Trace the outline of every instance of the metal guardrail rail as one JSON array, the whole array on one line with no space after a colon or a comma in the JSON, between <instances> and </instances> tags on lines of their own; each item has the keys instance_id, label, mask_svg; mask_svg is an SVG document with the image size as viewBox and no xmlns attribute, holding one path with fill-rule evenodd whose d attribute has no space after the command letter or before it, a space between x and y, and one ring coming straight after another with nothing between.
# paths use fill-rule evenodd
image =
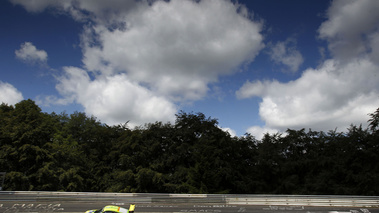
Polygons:
<instances>
[{"instance_id":1,"label":"metal guardrail rail","mask_svg":"<svg viewBox=\"0 0 379 213\"><path fill-rule=\"evenodd\" d=\"M278 206L282 205L299 206L332 206L355 207L363 207L367 208L372 207L379 208L379 196L343 196L321 195L262 195L240 194L180 194L138 193L100 193L90 192L86 193L78 192L54 192L20 191L0 191L0 201L23 201L48 202L55 201L78 202L86 202L90 203L97 202L120 202L141 204L146 203L162 204L166 203L175 204L185 203L204 204L237 205L273 205Z\"/></svg>"}]
</instances>

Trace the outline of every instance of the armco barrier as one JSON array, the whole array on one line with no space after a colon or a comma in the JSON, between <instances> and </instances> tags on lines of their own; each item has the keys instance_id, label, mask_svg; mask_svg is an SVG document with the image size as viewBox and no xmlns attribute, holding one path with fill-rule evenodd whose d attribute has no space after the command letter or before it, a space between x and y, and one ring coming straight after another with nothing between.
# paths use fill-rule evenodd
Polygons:
<instances>
[{"instance_id":1,"label":"armco barrier","mask_svg":"<svg viewBox=\"0 0 379 213\"><path fill-rule=\"evenodd\" d=\"M206 204L245 205L273 205L278 206L282 205L297 206L330 206L371 207L379 208L379 196L333 196L321 195L317 196L311 195L262 195L240 194L236 195L232 194L161 194L155 193L151 194L147 193L96 193L92 192L88 193L70 192L47 192L25 191L0 191L0 201L26 201L45 202L56 201L79 202L111 202L116 203L120 202L141 204L145 203L164 204L179 204L181 203Z\"/></svg>"}]
</instances>

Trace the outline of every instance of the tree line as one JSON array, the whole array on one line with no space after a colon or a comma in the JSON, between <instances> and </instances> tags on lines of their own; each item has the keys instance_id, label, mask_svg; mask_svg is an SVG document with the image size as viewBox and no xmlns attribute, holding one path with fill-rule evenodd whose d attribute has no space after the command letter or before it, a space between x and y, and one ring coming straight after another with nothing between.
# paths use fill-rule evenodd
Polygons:
<instances>
[{"instance_id":1,"label":"tree line","mask_svg":"<svg viewBox=\"0 0 379 213\"><path fill-rule=\"evenodd\" d=\"M285 134L267 134L260 140L249 134L239 137L233 137L219 128L217 119L210 118L201 113L192 113L178 112L175 123L154 122L134 129L128 128L127 124L110 126L103 124L94 117L81 112L70 114L43 113L33 100L24 100L14 105L0 104L0 172L6 172L3 190L11 190L99 192L200 193L289 194L379 195L379 109L371 114L367 130L352 124L346 132L329 131L324 132L301 129L297 130L288 129Z\"/></svg>"}]
</instances>

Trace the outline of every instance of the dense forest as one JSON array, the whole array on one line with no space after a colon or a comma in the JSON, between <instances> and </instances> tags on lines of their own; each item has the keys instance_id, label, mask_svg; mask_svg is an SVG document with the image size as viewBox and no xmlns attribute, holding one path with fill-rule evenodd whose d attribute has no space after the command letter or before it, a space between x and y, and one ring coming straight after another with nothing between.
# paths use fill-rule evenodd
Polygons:
<instances>
[{"instance_id":1,"label":"dense forest","mask_svg":"<svg viewBox=\"0 0 379 213\"><path fill-rule=\"evenodd\" d=\"M239 137L233 137L219 128L217 120L200 113L177 113L175 124L156 122L132 129L128 128L127 124L111 126L103 124L94 117L78 112L71 114L43 113L33 100L25 100L13 105L0 104L0 172L6 172L3 190L68 191L179 193L237 193L256 194L260 193L281 194L328 194L351 195L379 195L379 109L371 114L367 129L353 125L344 132L331 131L323 132L302 129L298 130L288 129L285 134L265 134L261 141L249 134Z\"/></svg>"}]
</instances>

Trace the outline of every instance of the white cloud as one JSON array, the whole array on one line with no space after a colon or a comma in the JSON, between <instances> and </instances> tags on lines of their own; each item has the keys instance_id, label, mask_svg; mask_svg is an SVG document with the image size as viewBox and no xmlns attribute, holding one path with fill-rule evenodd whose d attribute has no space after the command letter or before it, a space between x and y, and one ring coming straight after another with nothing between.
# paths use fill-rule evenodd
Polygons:
<instances>
[{"instance_id":1,"label":"white cloud","mask_svg":"<svg viewBox=\"0 0 379 213\"><path fill-rule=\"evenodd\" d=\"M237 136L236 131L228 127L223 128L219 127L221 129L225 132L227 132L231 135L230 136L234 137Z\"/></svg>"},{"instance_id":2,"label":"white cloud","mask_svg":"<svg viewBox=\"0 0 379 213\"><path fill-rule=\"evenodd\" d=\"M375 51L376 55L378 50L377 39L376 41L378 31L379 23L379 1L367 0L351 1L353 0L335 0L328 10L327 15L328 20L323 23L322 24L319 29L319 34L320 38L325 39L329 42L329 49L331 50L335 57L341 60L350 60L350 58L356 57L362 54L366 54L372 48L371 44L376 42Z\"/></svg>"},{"instance_id":3,"label":"white cloud","mask_svg":"<svg viewBox=\"0 0 379 213\"><path fill-rule=\"evenodd\" d=\"M16 57L26 62L31 63L46 63L47 61L48 56L45 50L39 50L30 42L26 42L22 44L21 44L19 49L15 51Z\"/></svg>"},{"instance_id":4,"label":"white cloud","mask_svg":"<svg viewBox=\"0 0 379 213\"><path fill-rule=\"evenodd\" d=\"M137 5L137 1L133 0L109 0L105 1L101 0L79 0L81 1L73 0L58 1L44 0L9 0L14 4L23 6L27 11L35 13L41 12L47 9L54 9L66 13L71 16L78 21L85 21L90 20L101 23L105 23L112 24L119 17L133 8Z\"/></svg>"},{"instance_id":5,"label":"white cloud","mask_svg":"<svg viewBox=\"0 0 379 213\"><path fill-rule=\"evenodd\" d=\"M250 98L251 97L264 95L265 93L265 89L267 88L266 84L271 82L263 81L265 82L259 81L253 81L255 82L246 81L241 88L237 91L236 90L236 95L238 99ZM277 83L275 80L272 83L272 84Z\"/></svg>"},{"instance_id":6,"label":"white cloud","mask_svg":"<svg viewBox=\"0 0 379 213\"><path fill-rule=\"evenodd\" d=\"M266 133L273 134L277 134L275 133L281 132L279 130L265 127L255 126L251 126L253 127L249 127L246 132L249 133L254 136L257 140L261 140Z\"/></svg>"},{"instance_id":7,"label":"white cloud","mask_svg":"<svg viewBox=\"0 0 379 213\"><path fill-rule=\"evenodd\" d=\"M226 0L212 0L194 1L190 0L154 1L125 1L121 0L103 1L76 1L42 2L38 5L34 5L24 0L11 0L16 4L20 4L30 11L37 12L49 8L56 8L66 12L79 21L90 20L91 24L86 25L81 36L83 56L84 70L72 67L65 68L65 75L60 77L57 89L64 98L60 99L47 96L46 102L54 101L61 104L76 102L84 106L86 112L92 114L107 123L117 123L129 120L136 125L148 122L172 120L176 111L175 104L185 103L201 99L207 95L209 83L217 81L219 76L231 74L237 71L238 67L242 64L251 62L263 47L262 24L258 21L251 20L251 16L244 7Z\"/></svg>"},{"instance_id":8,"label":"white cloud","mask_svg":"<svg viewBox=\"0 0 379 213\"><path fill-rule=\"evenodd\" d=\"M124 74L109 76L91 80L86 71L75 67L64 67L65 75L59 79L60 83L57 85L57 89L65 99L59 101L68 103L74 101L80 104L85 108L85 112L95 116L102 121L110 125L124 123L130 120L129 125L133 127L156 121L169 122L173 122L175 118L176 109L174 105L166 99L143 87L132 81Z\"/></svg>"},{"instance_id":9,"label":"white cloud","mask_svg":"<svg viewBox=\"0 0 379 213\"><path fill-rule=\"evenodd\" d=\"M126 27L122 29L111 29L99 25L86 31L83 35L84 51L84 62L88 70L108 75L117 72L126 72L131 79L147 85L162 95L169 96L174 100L197 100L205 96L208 90L208 83L216 81L219 76L232 73L242 63L252 61L263 46L260 23L252 21L242 14L237 12L239 7L227 1L211 0L198 2L173 0L169 2L157 1L150 6L141 7L127 15L123 21ZM99 45L93 45L94 33Z\"/></svg>"},{"instance_id":10,"label":"white cloud","mask_svg":"<svg viewBox=\"0 0 379 213\"><path fill-rule=\"evenodd\" d=\"M0 81L0 103L7 103L5 104L13 105L23 100L24 99L22 93L19 91L12 85L8 83Z\"/></svg>"},{"instance_id":11,"label":"white cloud","mask_svg":"<svg viewBox=\"0 0 379 213\"><path fill-rule=\"evenodd\" d=\"M379 105L379 60L379 44L379 16L378 12L379 6L379 1L345 1L335 0L328 10L328 19L319 27L320 38L327 40L334 58L322 62L318 68L305 70L299 79L288 82L280 82L276 80L266 81L247 81L236 93L238 98L262 97L259 109L260 118L266 123L264 129L276 129L284 132L287 128L297 129L306 128L325 131L337 129L341 131L346 131L350 124L367 126L368 114L375 111ZM260 128L252 127L247 131L259 133Z\"/></svg>"},{"instance_id":12,"label":"white cloud","mask_svg":"<svg viewBox=\"0 0 379 213\"><path fill-rule=\"evenodd\" d=\"M298 128L312 128L325 131L335 129L337 126L341 131L345 131L350 124L366 124L368 118L367 114L374 111L379 105L379 75L376 73L379 67L372 63L366 59L358 59L347 64L340 64L334 60L326 61L319 69L309 69L305 71L299 79L286 83L281 83L277 81L266 81L246 82L237 93L238 98L246 98L256 96L262 97L259 110L261 118L265 121L267 128L280 129L282 132L288 128L300 129Z\"/></svg>"},{"instance_id":13,"label":"white cloud","mask_svg":"<svg viewBox=\"0 0 379 213\"><path fill-rule=\"evenodd\" d=\"M270 46L269 49L268 53L273 61L278 64L282 64L287 66L290 70L291 72L295 72L297 71L304 60L301 53L297 50L296 43L293 39L289 39L283 42L277 42L277 43Z\"/></svg>"}]
</instances>

